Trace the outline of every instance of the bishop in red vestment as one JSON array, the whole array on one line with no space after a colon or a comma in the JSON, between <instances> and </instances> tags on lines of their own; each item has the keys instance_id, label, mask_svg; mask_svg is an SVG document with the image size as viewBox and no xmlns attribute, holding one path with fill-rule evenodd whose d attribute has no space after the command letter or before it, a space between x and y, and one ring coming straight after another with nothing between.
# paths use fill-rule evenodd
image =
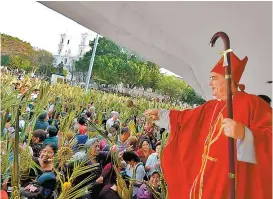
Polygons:
<instances>
[{"instance_id":1,"label":"bishop in red vestment","mask_svg":"<svg viewBox=\"0 0 273 199\"><path fill-rule=\"evenodd\" d=\"M232 52L230 54L232 70L233 113L234 119L227 118L226 99L226 83L224 77L223 56L211 72L210 86L212 90L212 94L216 99L208 101L204 104L194 109L190 109L181 111L175 110L147 110L145 114L154 118L161 127L169 128L170 134L168 141L163 151L162 160L162 168L165 179L168 185L168 199L229 199L229 174L228 137L235 138L235 169L236 199L272 199L272 108L265 102L257 96L244 92L245 86L239 83L248 59L246 56L242 61Z\"/></svg>"}]
</instances>

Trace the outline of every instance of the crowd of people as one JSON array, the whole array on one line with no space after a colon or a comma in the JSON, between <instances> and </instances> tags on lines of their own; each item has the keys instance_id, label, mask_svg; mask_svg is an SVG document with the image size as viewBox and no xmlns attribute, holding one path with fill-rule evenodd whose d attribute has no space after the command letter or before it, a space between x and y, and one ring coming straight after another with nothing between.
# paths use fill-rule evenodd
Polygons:
<instances>
[{"instance_id":1,"label":"crowd of people","mask_svg":"<svg viewBox=\"0 0 273 199\"><path fill-rule=\"evenodd\" d=\"M242 70L232 84L234 99L234 121L226 117L225 109L226 105L223 67L222 63L215 66L212 72L210 84L213 94L218 100L212 100L195 109L182 111L157 109L145 111L146 117L138 115L132 115L124 121L119 120L121 112L114 109L110 112L96 112L97 101L90 101L86 106L74 107L77 111L75 115L71 114L71 106L66 102L59 104L59 97L47 104L42 104L42 111L36 108L39 101L40 89L34 89L28 100L28 106L19 113L19 133L20 137L19 146L20 160L19 165L26 165L27 169L20 168L20 196L31 199L42 198L50 199L57 198L125 199L129 198L138 199L149 199L166 198L165 192L168 188L168 198L188 197L197 193L202 194L208 198L226 198L228 195L226 175L228 171L227 148L221 147L227 143L227 137L231 137L237 140L237 162L240 167L239 171L244 178L239 179L247 179L245 170L249 170L254 179L264 179L268 182L272 181L270 173L271 168L268 162L271 156L272 117L272 110L269 106L272 100L263 94L258 97L244 92L244 86L239 83ZM10 197L14 188L12 181L12 164L14 158L15 127L16 129L15 115L1 109L1 123L4 124L1 134L1 198ZM250 189L244 192L242 186L251 187L254 181L240 181L241 189L237 189L238 198L258 198L262 195L272 195L268 190L270 183L265 183L264 187L253 193ZM217 158L210 157L207 150L217 140L218 147L214 148L213 155L217 154L222 164L218 165L210 164L208 169L214 169L215 173L211 172L206 173L202 165L208 160L215 162ZM213 192L210 188L203 189L204 178L211 183L206 183L212 186L219 177L224 180L218 184L222 191ZM14 92L18 91L18 97L22 96L28 89L20 84L22 77L17 77L18 82L13 84ZM164 146L171 126L173 130L168 145ZM148 114L158 121L156 125L147 118ZM215 129L219 130L217 136L212 140ZM169 164L177 157L181 159L174 164ZM35 123L32 127L28 122L34 119ZM70 115L74 116L71 122L67 122ZM259 141L258 146L254 145L253 140ZM165 146L164 157L160 154ZM212 129L210 122L215 119ZM201 177L194 175L200 171ZM168 186L163 182L168 178ZM200 158L202 156L202 164L200 169ZM66 125L67 132L62 131ZM161 172L164 167L164 178ZM215 111L219 115L214 118ZM200 136L192 136L198 132ZM238 58L232 53L233 59ZM257 163L256 159L265 164ZM245 105L240 99L245 99ZM257 139L258 135L263 137ZM222 129L225 136L222 136ZM247 151L242 154L243 150Z\"/></svg>"},{"instance_id":2,"label":"crowd of people","mask_svg":"<svg viewBox=\"0 0 273 199\"><path fill-rule=\"evenodd\" d=\"M60 131L60 127L62 120L68 114L68 108L58 112L56 102L58 99L54 102L47 104L41 112L37 113L34 112L37 100L39 100L39 89L35 89L30 96L30 102L26 109L21 110L19 122L20 129L20 135L19 152L28 151L37 167L35 168L30 168L26 175L20 178L21 196L28 198L57 198L64 190L63 185L60 181L59 172L68 183L71 183L71 187L80 185L77 190L86 186L86 193L79 197L75 196L74 198L110 199L121 198L117 190L124 189L117 184L117 174L113 167L117 167L118 173L126 183L129 189L131 180L133 180L132 198L145 199L150 199L154 198L153 191L160 193L161 189L160 184L160 178L162 178L162 173L160 164L161 142L162 136L165 130L154 125L146 121L145 117L134 115L125 122L122 123L119 118L120 113L114 110L108 115L104 112L100 128L103 135L98 133L92 134L95 130L90 124L98 124L98 115L96 112L96 102L90 102L86 107L82 107L70 124L69 128L72 133L70 137L64 136L65 133ZM7 117L1 137L2 144L7 140L14 145L15 129L15 123L12 123L12 118L16 116L9 113ZM55 159L59 160L60 153L64 139L66 143L74 141L74 143L71 147L72 154L70 159L66 161L64 165L56 164ZM1 172L1 190L10 196L12 192L12 185L10 176L11 168L5 174ZM77 175L73 181L69 182L69 177L75 169L75 162L92 168L93 169L81 175ZM2 147L1 154L9 154L9 164L12 164L13 158L13 148L8 148ZM36 121L31 130L28 124L31 118ZM118 156L119 165L115 164L113 150ZM5 118L5 111L2 110L1 121ZM14 89L21 89L19 84L14 84ZM135 132L132 132L132 125L133 125ZM23 135L22 131L28 131Z\"/></svg>"}]
</instances>

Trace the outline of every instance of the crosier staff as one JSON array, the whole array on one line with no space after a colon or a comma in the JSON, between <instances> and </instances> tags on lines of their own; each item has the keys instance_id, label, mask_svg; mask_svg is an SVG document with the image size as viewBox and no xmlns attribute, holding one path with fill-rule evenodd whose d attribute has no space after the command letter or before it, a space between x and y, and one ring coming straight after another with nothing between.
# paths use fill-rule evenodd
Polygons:
<instances>
[{"instance_id":1,"label":"crosier staff","mask_svg":"<svg viewBox=\"0 0 273 199\"><path fill-rule=\"evenodd\" d=\"M232 97L231 76L231 71L230 52L233 52L230 48L230 41L228 35L224 32L218 32L213 35L213 36L210 41L210 44L212 48L214 46L216 41L219 37L223 40L224 44L224 50L225 48L224 55L224 61L225 73L225 77L227 85L227 104L228 118L233 119L233 112ZM230 199L235 199L235 173L234 152L234 139L230 137L228 138L229 146L229 172L228 176L230 180Z\"/></svg>"}]
</instances>

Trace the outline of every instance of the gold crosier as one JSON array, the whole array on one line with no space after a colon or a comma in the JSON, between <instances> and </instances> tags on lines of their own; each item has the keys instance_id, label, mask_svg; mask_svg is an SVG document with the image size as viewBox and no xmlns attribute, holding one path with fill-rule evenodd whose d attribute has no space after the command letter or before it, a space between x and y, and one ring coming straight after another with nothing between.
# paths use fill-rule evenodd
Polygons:
<instances>
[{"instance_id":1,"label":"gold crosier","mask_svg":"<svg viewBox=\"0 0 273 199\"><path fill-rule=\"evenodd\" d=\"M196 197L195 193L196 187L198 180L199 180L199 195L198 199L201 199L202 197L203 181L204 173L206 166L208 160L213 161L217 161L217 159L209 156L210 147L214 142L218 140L218 139L221 134L223 128L222 123L217 135L213 138L214 135L216 130L217 125L220 119L221 119L222 122L223 117L222 112L226 106L226 105L222 108L214 122L212 126L212 123L218 103L217 103L214 110L210 124L209 132L204 144L204 151L202 155L202 162L201 167L199 173L195 179L190 191L190 199L195 199Z\"/></svg>"}]
</instances>

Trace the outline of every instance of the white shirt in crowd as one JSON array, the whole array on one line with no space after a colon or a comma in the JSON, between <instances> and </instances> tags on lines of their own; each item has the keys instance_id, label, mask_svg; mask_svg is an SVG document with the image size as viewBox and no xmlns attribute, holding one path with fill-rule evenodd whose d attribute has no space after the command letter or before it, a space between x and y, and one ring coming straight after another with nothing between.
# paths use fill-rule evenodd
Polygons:
<instances>
[{"instance_id":1,"label":"white shirt in crowd","mask_svg":"<svg viewBox=\"0 0 273 199\"><path fill-rule=\"evenodd\" d=\"M110 129L114 124L115 121L120 121L118 120L119 119L115 120L112 118L111 118L107 120L106 125L106 129Z\"/></svg>"}]
</instances>

